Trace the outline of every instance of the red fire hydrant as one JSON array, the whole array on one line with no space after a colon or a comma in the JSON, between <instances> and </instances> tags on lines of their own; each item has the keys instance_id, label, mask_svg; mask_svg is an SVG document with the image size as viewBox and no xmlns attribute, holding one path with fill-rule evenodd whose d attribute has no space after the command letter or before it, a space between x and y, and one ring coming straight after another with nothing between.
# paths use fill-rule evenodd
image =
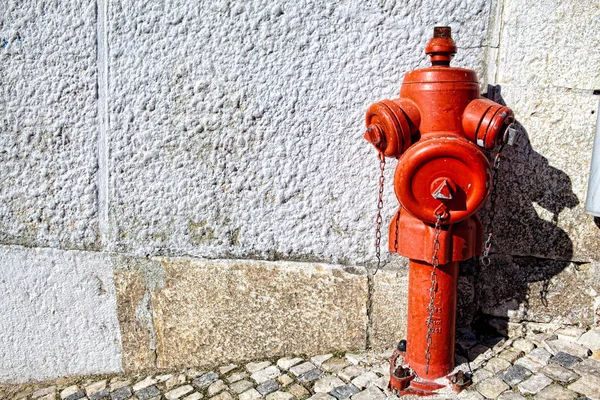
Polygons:
<instances>
[{"instance_id":1,"label":"red fire hydrant","mask_svg":"<svg viewBox=\"0 0 600 400\"><path fill-rule=\"evenodd\" d=\"M402 341L391 360L390 387L400 394L430 395L449 385L458 391L469 384L469 378L460 373L450 375L454 366L458 262L482 254L482 224L476 215L489 196L492 182L490 164L482 150L490 150L506 141L505 132L514 119L511 109L480 96L476 72L467 69L450 67L450 61L457 50L449 27L437 27L424 52L431 57L432 67L411 71L405 75L398 99L381 101L370 106L367 112L365 138L376 147L381 156L399 158L394 177L394 187L400 206L389 227L389 250L409 258L407 341Z\"/></svg>"}]
</instances>

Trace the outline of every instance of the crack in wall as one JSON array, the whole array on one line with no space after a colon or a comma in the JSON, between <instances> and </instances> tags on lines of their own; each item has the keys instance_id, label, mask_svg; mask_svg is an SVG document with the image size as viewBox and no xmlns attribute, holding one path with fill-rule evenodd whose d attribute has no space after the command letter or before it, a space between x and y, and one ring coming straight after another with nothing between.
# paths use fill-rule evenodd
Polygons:
<instances>
[{"instance_id":1,"label":"crack in wall","mask_svg":"<svg viewBox=\"0 0 600 400\"><path fill-rule=\"evenodd\" d=\"M109 243L108 200L108 133L109 129L108 108L108 63L107 0L97 0L96 5L96 18L97 40L96 56L97 66L97 107L98 125L97 129L98 185L98 227L101 247L105 249Z\"/></svg>"},{"instance_id":2,"label":"crack in wall","mask_svg":"<svg viewBox=\"0 0 600 400\"><path fill-rule=\"evenodd\" d=\"M370 350L373 345L373 302L375 287L375 276L372 270L367 268L367 288L366 313L367 317L366 324L365 349Z\"/></svg>"}]
</instances>

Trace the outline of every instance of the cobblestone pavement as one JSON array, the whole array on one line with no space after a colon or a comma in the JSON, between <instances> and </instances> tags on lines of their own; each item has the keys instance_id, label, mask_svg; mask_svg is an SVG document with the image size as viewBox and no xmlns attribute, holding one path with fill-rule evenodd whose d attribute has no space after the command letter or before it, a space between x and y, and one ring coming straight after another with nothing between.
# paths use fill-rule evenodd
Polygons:
<instances>
[{"instance_id":1,"label":"cobblestone pavement","mask_svg":"<svg viewBox=\"0 0 600 400\"><path fill-rule=\"evenodd\" d=\"M308 357L285 357L278 359L220 366L211 370L188 369L176 371L163 371L151 375L125 374L71 378L63 378L50 382L0 386L0 399L71 400L123 400L127 399L148 400L200 400L251 400L255 399L278 400L310 399L317 400L373 400L397 399L387 388L390 352L383 354L370 352L356 353L335 356L331 354ZM463 356L457 355L457 362L463 362L456 368L474 373L472 387L459 394L441 394L431 398L478 400L484 399L513 400L521 399L564 400L600 399L600 329L586 332L576 328L568 328L549 333L533 333L513 339L498 338L481 343L471 334L462 332L458 340L460 353L473 361L467 363ZM415 399L419 397L407 396L402 399Z\"/></svg>"}]
</instances>

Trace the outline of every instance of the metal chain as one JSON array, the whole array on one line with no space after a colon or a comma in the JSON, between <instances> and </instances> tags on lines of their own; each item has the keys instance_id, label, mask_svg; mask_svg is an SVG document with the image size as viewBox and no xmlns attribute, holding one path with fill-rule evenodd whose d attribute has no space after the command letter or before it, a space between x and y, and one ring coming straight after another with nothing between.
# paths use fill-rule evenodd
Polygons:
<instances>
[{"instance_id":1,"label":"metal chain","mask_svg":"<svg viewBox=\"0 0 600 400\"><path fill-rule=\"evenodd\" d=\"M489 266L491 262L489 256L492 245L493 229L493 224L496 212L495 210L495 206L497 195L497 187L500 163L501 161L501 155L504 145L502 145L499 149L495 156L492 171L492 189L490 197L490 204L488 229L488 233L484 243L484 248L479 261L485 266Z\"/></svg>"},{"instance_id":2,"label":"metal chain","mask_svg":"<svg viewBox=\"0 0 600 400\"><path fill-rule=\"evenodd\" d=\"M401 215L402 205L399 205L399 207L396 215L395 224L395 233L394 248L395 252L398 252L398 248L399 228L399 220Z\"/></svg>"},{"instance_id":3,"label":"metal chain","mask_svg":"<svg viewBox=\"0 0 600 400\"><path fill-rule=\"evenodd\" d=\"M441 222L444 214L443 212L439 214L436 213L435 234L433 243L432 270L431 275L430 300L427 309L428 313L427 326L427 333L426 340L427 348L425 353L426 367L426 374L429 374L429 366L431 358L431 346L433 342L433 338L432 336L434 328L434 320L433 320L435 309L435 296L437 289L437 269L439 265L438 252L441 246L439 238L442 231L441 226Z\"/></svg>"},{"instance_id":4,"label":"metal chain","mask_svg":"<svg viewBox=\"0 0 600 400\"><path fill-rule=\"evenodd\" d=\"M377 265L375 270L374 275L378 272L381 266L381 251L380 247L381 239L381 227L383 222L381 212L383 207L383 203L384 183L385 179L384 172L386 163L385 156L382 152L379 152L380 169L379 186L377 207L375 243L375 256L377 260Z\"/></svg>"}]
</instances>

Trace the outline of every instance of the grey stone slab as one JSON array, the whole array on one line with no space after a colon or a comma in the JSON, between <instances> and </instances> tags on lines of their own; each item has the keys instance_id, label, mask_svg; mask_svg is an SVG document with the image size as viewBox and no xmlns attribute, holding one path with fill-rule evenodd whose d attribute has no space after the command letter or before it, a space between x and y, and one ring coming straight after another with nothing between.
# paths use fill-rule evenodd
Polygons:
<instances>
[{"instance_id":1,"label":"grey stone slab","mask_svg":"<svg viewBox=\"0 0 600 400\"><path fill-rule=\"evenodd\" d=\"M106 388L96 392L91 395L88 396L88 399L91 400L98 400L106 398L108 398L109 394L110 393L108 388Z\"/></svg>"},{"instance_id":2,"label":"grey stone slab","mask_svg":"<svg viewBox=\"0 0 600 400\"><path fill-rule=\"evenodd\" d=\"M347 399L351 397L353 395L359 392L359 390L352 384L345 384L347 385L340 386L333 389L330 393L332 396L339 400Z\"/></svg>"},{"instance_id":3,"label":"grey stone slab","mask_svg":"<svg viewBox=\"0 0 600 400\"><path fill-rule=\"evenodd\" d=\"M63 400L77 400L82 398L85 397L85 392L83 391L78 391L64 398Z\"/></svg>"},{"instance_id":4,"label":"grey stone slab","mask_svg":"<svg viewBox=\"0 0 600 400\"><path fill-rule=\"evenodd\" d=\"M532 375L532 371L520 365L514 365L506 370L505 372L501 374L501 378L510 386L514 386L518 384L531 375Z\"/></svg>"},{"instance_id":5,"label":"grey stone slab","mask_svg":"<svg viewBox=\"0 0 600 400\"><path fill-rule=\"evenodd\" d=\"M457 398L461 400L484 400L484 396L479 393L473 390L465 390L458 394Z\"/></svg>"},{"instance_id":6,"label":"grey stone slab","mask_svg":"<svg viewBox=\"0 0 600 400\"><path fill-rule=\"evenodd\" d=\"M235 372L225 379L230 383L232 383L237 382L243 379L248 377L248 374L245 372Z\"/></svg>"},{"instance_id":7,"label":"grey stone slab","mask_svg":"<svg viewBox=\"0 0 600 400\"><path fill-rule=\"evenodd\" d=\"M335 400L335 397L325 393L317 393L309 398L308 400Z\"/></svg>"},{"instance_id":8,"label":"grey stone slab","mask_svg":"<svg viewBox=\"0 0 600 400\"><path fill-rule=\"evenodd\" d=\"M303 383L313 382L320 378L322 376L323 376L324 372L320 370L315 368L315 369L309 371L303 374L298 377L298 382Z\"/></svg>"},{"instance_id":9,"label":"grey stone slab","mask_svg":"<svg viewBox=\"0 0 600 400\"><path fill-rule=\"evenodd\" d=\"M161 392L160 391L157 387L153 385L142 389L134 393L139 400L148 400L156 396L160 396Z\"/></svg>"},{"instance_id":10,"label":"grey stone slab","mask_svg":"<svg viewBox=\"0 0 600 400\"><path fill-rule=\"evenodd\" d=\"M585 329L580 328L576 327L565 327L567 328L562 328L556 331L557 338L559 339L581 343L579 342L579 338L585 333Z\"/></svg>"},{"instance_id":11,"label":"grey stone slab","mask_svg":"<svg viewBox=\"0 0 600 400\"><path fill-rule=\"evenodd\" d=\"M525 353L521 351L514 349L506 349L499 354L498 357L506 360L512 363L516 362L517 360L525 355Z\"/></svg>"},{"instance_id":12,"label":"grey stone slab","mask_svg":"<svg viewBox=\"0 0 600 400\"><path fill-rule=\"evenodd\" d=\"M96 87L98 80L96 60L96 13L87 1L77 0L68 4L59 2L40 11L35 3L19 2L0 10L2 48L4 63L2 78L0 134L0 170L4 172L0 176L0 243L37 247L50 247L68 249L100 249L98 202L98 104Z\"/></svg>"},{"instance_id":13,"label":"grey stone slab","mask_svg":"<svg viewBox=\"0 0 600 400\"><path fill-rule=\"evenodd\" d=\"M259 392L255 389L251 389L244 392L239 395L239 400L256 400L261 399L263 398Z\"/></svg>"},{"instance_id":14,"label":"grey stone slab","mask_svg":"<svg viewBox=\"0 0 600 400\"><path fill-rule=\"evenodd\" d=\"M123 387L118 389L110 394L111 398L111 400L125 400L132 396L133 394L130 388L128 387Z\"/></svg>"},{"instance_id":15,"label":"grey stone slab","mask_svg":"<svg viewBox=\"0 0 600 400\"><path fill-rule=\"evenodd\" d=\"M275 380L271 379L264 382L257 386L256 390L262 395L264 396L275 391L279 390L280 386L278 382Z\"/></svg>"},{"instance_id":16,"label":"grey stone slab","mask_svg":"<svg viewBox=\"0 0 600 400\"><path fill-rule=\"evenodd\" d=\"M524 367L534 372L535 372L544 367L549 361L552 356L549 352L541 348L537 348L531 352L527 355L519 359L515 363L515 365L519 365Z\"/></svg>"},{"instance_id":17,"label":"grey stone slab","mask_svg":"<svg viewBox=\"0 0 600 400\"><path fill-rule=\"evenodd\" d=\"M566 368L570 368L574 365L582 361L582 358L566 353L562 352L558 352L550 359L549 363L553 364L557 364L562 366Z\"/></svg>"},{"instance_id":18,"label":"grey stone slab","mask_svg":"<svg viewBox=\"0 0 600 400\"><path fill-rule=\"evenodd\" d=\"M372 345L374 349L383 349L396 348L399 338L406 338L406 321L407 315L406 302L398 300L407 298L408 292L408 279L406 273L395 271L390 271L382 270L374 278L373 306L372 311L373 315Z\"/></svg>"},{"instance_id":19,"label":"grey stone slab","mask_svg":"<svg viewBox=\"0 0 600 400\"><path fill-rule=\"evenodd\" d=\"M316 366L320 366L326 361L332 358L333 356L334 355L330 353L328 354L319 355L311 357L311 362L313 362Z\"/></svg>"},{"instance_id":20,"label":"grey stone slab","mask_svg":"<svg viewBox=\"0 0 600 400\"><path fill-rule=\"evenodd\" d=\"M338 373L349 365L349 362L344 358L333 358L329 360L322 364L321 368L327 372L334 373Z\"/></svg>"},{"instance_id":21,"label":"grey stone slab","mask_svg":"<svg viewBox=\"0 0 600 400\"><path fill-rule=\"evenodd\" d=\"M165 393L165 397L169 400L176 400L195 390L191 385L183 385L169 391ZM215 394L221 391L226 389L226 387L220 379L208 387L208 395L210 396ZM219 388L215 388L214 385L216 385L220 382L221 384Z\"/></svg>"},{"instance_id":22,"label":"grey stone slab","mask_svg":"<svg viewBox=\"0 0 600 400\"><path fill-rule=\"evenodd\" d=\"M60 398L63 399L64 399L78 392L80 392L80 389L78 385L73 385L69 386L60 391Z\"/></svg>"},{"instance_id":23,"label":"grey stone slab","mask_svg":"<svg viewBox=\"0 0 600 400\"><path fill-rule=\"evenodd\" d=\"M192 381L193 385L196 387L200 389L208 386L212 383L219 379L218 373L214 372L209 372L200 376Z\"/></svg>"},{"instance_id":24,"label":"grey stone slab","mask_svg":"<svg viewBox=\"0 0 600 400\"><path fill-rule=\"evenodd\" d=\"M210 396L212 396L227 389L227 387L223 381L219 379L208 386L207 393ZM183 387L186 390L192 391L193 387L189 385L185 385L187 386L183 386L176 389L174 390L184 390ZM177 396L178 392L174 394Z\"/></svg>"},{"instance_id":25,"label":"grey stone slab","mask_svg":"<svg viewBox=\"0 0 600 400\"><path fill-rule=\"evenodd\" d=\"M479 369L474 372L472 378L473 383L475 384L479 382L487 379L495 375L490 371L483 369Z\"/></svg>"}]
</instances>

